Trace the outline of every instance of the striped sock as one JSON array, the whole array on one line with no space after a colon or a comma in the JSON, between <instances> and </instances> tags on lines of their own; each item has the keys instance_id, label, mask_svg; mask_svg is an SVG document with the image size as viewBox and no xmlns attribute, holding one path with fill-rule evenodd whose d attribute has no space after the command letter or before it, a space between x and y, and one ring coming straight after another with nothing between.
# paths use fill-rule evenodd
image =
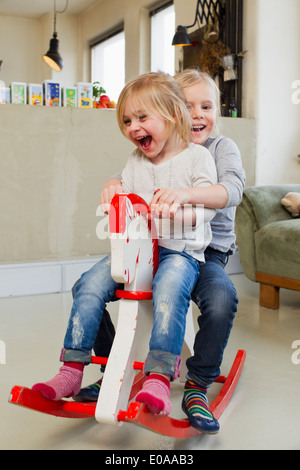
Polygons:
<instances>
[{"instance_id":1,"label":"striped sock","mask_svg":"<svg viewBox=\"0 0 300 470\"><path fill-rule=\"evenodd\" d=\"M185 384L184 391L184 401L187 413L190 415L200 417L209 420L215 420L209 408L206 394L207 392L207 388L201 387L190 380L187 380Z\"/></svg>"},{"instance_id":2,"label":"striped sock","mask_svg":"<svg viewBox=\"0 0 300 470\"><path fill-rule=\"evenodd\" d=\"M86 389L94 390L95 391L99 393L97 394L99 394L103 379L102 377L101 379L100 379L94 383L86 387Z\"/></svg>"},{"instance_id":3,"label":"striped sock","mask_svg":"<svg viewBox=\"0 0 300 470\"><path fill-rule=\"evenodd\" d=\"M73 395L73 400L77 402L96 402L98 399L103 379L104 378L100 378L98 381L83 388L81 388L79 392L74 396Z\"/></svg>"}]
</instances>

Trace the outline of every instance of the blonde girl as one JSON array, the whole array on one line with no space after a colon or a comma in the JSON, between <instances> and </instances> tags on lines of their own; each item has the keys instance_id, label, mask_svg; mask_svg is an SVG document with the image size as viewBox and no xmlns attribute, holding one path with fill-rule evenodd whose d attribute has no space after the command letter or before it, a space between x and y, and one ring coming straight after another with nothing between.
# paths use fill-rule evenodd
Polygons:
<instances>
[{"instance_id":1,"label":"blonde girl","mask_svg":"<svg viewBox=\"0 0 300 470\"><path fill-rule=\"evenodd\" d=\"M224 352L232 327L238 303L236 290L225 269L229 257L235 250L234 220L236 207L241 201L245 180L245 175L242 165L240 153L235 143L230 139L218 134L218 121L220 114L220 92L214 80L207 74L195 69L187 69L175 76L186 99L186 105L191 117L190 141L209 150L216 164L218 184L197 188L197 192L189 195L194 204L200 203L207 207L216 209L216 215L211 222L212 239L205 251L205 262L199 266L199 279L192 293L192 299L202 312L198 318L199 330L196 336L194 346L194 355L187 360L188 374L182 406L192 425L203 432L210 433L218 432L219 424L210 411L207 399L207 390L219 374ZM105 184L101 196L101 202L106 205L120 186L120 176L116 175ZM168 194L158 193L153 197L152 204L172 204L172 198L168 199ZM90 385L81 391L82 395L97 399L97 394ZM106 320L109 324L109 317L105 311ZM100 348L97 355L101 355Z\"/></svg>"},{"instance_id":2,"label":"blonde girl","mask_svg":"<svg viewBox=\"0 0 300 470\"><path fill-rule=\"evenodd\" d=\"M167 195L174 208L173 217L182 217L185 208L177 210L179 205L191 202L190 194L195 194L200 187L216 184L216 169L210 153L203 147L189 142L191 122L180 87L171 76L160 73L150 73L137 78L125 86L118 101L117 114L119 126L124 135L136 146L123 171L121 181L123 191L135 193L144 198L147 203L151 203L155 191ZM167 414L171 411L170 394L170 380L178 375L180 356L184 338L185 320L192 292L198 280L199 267L204 260L204 251L211 239L210 221L216 212L210 209L188 207L191 221L180 239L159 233L159 266L153 282L153 326L149 347L149 353L145 362L144 371L148 377L136 399L145 403L153 414ZM48 398L57 400L65 396L75 395L80 391L84 365L91 361L91 353L106 304L113 298L116 289L122 287L111 278L110 255L101 260L90 270L83 274L74 288L74 299L61 357L64 363L59 372L53 379L32 386ZM158 211L160 216L169 217L169 211L159 205Z\"/></svg>"}]
</instances>

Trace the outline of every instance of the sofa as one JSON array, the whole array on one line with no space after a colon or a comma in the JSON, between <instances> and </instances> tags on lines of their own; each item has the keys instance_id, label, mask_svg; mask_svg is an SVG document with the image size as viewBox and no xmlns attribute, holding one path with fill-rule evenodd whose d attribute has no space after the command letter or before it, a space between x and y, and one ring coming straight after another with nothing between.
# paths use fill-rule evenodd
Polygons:
<instances>
[{"instance_id":1,"label":"sofa","mask_svg":"<svg viewBox=\"0 0 300 470\"><path fill-rule=\"evenodd\" d=\"M279 289L284 288L300 291L300 217L293 217L281 204L282 198L289 192L300 192L300 184L283 184L281 185L258 186L245 188L241 204L237 207L236 218L236 227L237 245L244 274L250 279L260 284L259 302L261 306L273 309L279 309Z\"/></svg>"}]
</instances>

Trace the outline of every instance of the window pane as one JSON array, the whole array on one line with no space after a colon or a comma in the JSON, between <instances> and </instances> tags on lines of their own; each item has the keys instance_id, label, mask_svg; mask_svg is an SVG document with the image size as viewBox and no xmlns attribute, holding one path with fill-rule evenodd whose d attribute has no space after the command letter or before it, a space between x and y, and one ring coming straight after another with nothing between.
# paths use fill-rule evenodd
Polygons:
<instances>
[{"instance_id":1,"label":"window pane","mask_svg":"<svg viewBox=\"0 0 300 470\"><path fill-rule=\"evenodd\" d=\"M151 71L162 71L174 75L175 69L175 48L171 45L175 29L175 15L174 4L154 14L151 18Z\"/></svg>"},{"instance_id":2,"label":"window pane","mask_svg":"<svg viewBox=\"0 0 300 470\"><path fill-rule=\"evenodd\" d=\"M120 93L125 83L125 35L123 31L92 47L91 54L91 72L92 82L98 81L105 90L110 99L117 102Z\"/></svg>"}]
</instances>

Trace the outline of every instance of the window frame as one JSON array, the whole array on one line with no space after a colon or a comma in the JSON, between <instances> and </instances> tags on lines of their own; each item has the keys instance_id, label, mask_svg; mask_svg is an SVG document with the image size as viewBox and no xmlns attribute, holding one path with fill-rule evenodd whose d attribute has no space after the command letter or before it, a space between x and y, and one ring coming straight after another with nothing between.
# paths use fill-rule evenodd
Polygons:
<instances>
[{"instance_id":1,"label":"window frame","mask_svg":"<svg viewBox=\"0 0 300 470\"><path fill-rule=\"evenodd\" d=\"M124 23L122 22L115 27L98 36L93 40L90 43L90 71L91 83L93 80L93 61L92 59L93 49L102 43L103 43L123 32L125 41L125 36ZM106 85L102 83L101 84L101 80L97 80L95 81L100 81L100 85L104 87L106 90L106 92L109 96L109 90L108 90ZM125 69L126 57L126 53L124 50L124 83L125 81ZM114 101L116 101L118 97L113 97Z\"/></svg>"},{"instance_id":2,"label":"window frame","mask_svg":"<svg viewBox=\"0 0 300 470\"><path fill-rule=\"evenodd\" d=\"M150 26L150 67L151 71L157 71L152 69L156 68L152 66L153 60L152 53L153 55L152 38L152 17L157 14L173 5L174 9L174 14L175 12L175 8L174 1L170 0L163 3L161 3L157 4L156 7L152 8L149 12ZM171 74L172 76L175 72L175 50L173 51L174 57L174 65L173 70ZM174 25L174 32L175 30L175 23ZM170 47L172 47L171 44L170 42Z\"/></svg>"}]
</instances>

